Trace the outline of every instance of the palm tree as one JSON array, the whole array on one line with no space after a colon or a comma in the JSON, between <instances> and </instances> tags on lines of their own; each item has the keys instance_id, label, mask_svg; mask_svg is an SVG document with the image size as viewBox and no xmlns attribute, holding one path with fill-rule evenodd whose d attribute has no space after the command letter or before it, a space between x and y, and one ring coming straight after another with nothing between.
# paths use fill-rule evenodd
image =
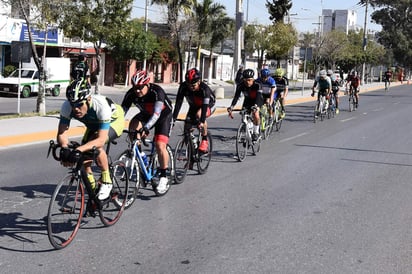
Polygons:
<instances>
[{"instance_id":1,"label":"palm tree","mask_svg":"<svg viewBox=\"0 0 412 274\"><path fill-rule=\"evenodd\" d=\"M152 4L155 4L167 6L167 23L169 28L171 39L175 43L179 58L180 76L180 81L184 80L183 79L183 58L181 48L181 42L180 35L181 27L179 24L179 14L182 13L187 15L192 13L192 6L196 5L196 0L152 0Z\"/></svg>"},{"instance_id":2,"label":"palm tree","mask_svg":"<svg viewBox=\"0 0 412 274\"><path fill-rule=\"evenodd\" d=\"M199 69L200 65L200 53L201 45L204 41L207 35L211 33L214 28L216 31L216 27L214 25L219 18L226 16L225 10L226 10L225 6L217 3L213 3L213 0L203 0L203 4L199 3L194 7L194 18L197 24L198 39L197 44L197 48L196 65Z\"/></svg>"},{"instance_id":3,"label":"palm tree","mask_svg":"<svg viewBox=\"0 0 412 274\"><path fill-rule=\"evenodd\" d=\"M284 18L289 12L289 11L292 7L292 1L290 0L272 0L272 4L267 0L266 2L266 6L270 15L269 19L274 21L273 22L273 23L280 22L284 22Z\"/></svg>"}]
</instances>

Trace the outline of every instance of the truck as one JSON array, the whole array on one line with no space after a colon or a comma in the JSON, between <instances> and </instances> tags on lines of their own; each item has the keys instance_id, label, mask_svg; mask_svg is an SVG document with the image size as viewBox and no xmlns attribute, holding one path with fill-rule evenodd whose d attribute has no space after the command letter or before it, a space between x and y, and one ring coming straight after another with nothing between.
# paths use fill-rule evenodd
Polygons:
<instances>
[{"instance_id":1,"label":"truck","mask_svg":"<svg viewBox=\"0 0 412 274\"><path fill-rule=\"evenodd\" d=\"M19 70L20 72L20 93L21 97L26 98L38 92L39 86L39 72L32 59L31 63L23 63L22 68L14 71L7 77L0 79L0 93L9 94L17 94L19 87ZM46 95L59 96L61 89L65 89L70 83L70 58L47 57L45 64L46 82L45 91Z\"/></svg>"}]
</instances>

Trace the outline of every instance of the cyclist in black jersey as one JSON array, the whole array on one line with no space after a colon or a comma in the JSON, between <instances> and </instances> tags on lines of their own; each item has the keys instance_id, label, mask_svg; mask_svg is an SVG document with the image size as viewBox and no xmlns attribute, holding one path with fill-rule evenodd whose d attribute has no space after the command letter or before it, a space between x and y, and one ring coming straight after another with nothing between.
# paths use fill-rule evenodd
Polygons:
<instances>
[{"instance_id":1,"label":"cyclist in black jersey","mask_svg":"<svg viewBox=\"0 0 412 274\"><path fill-rule=\"evenodd\" d=\"M284 75L284 73L283 69L279 68L277 68L274 74L274 78L276 82L276 91L274 96L275 96L274 100L279 100L281 107L281 118L283 119L285 116L285 99L288 93L288 89L289 81Z\"/></svg>"},{"instance_id":2,"label":"cyclist in black jersey","mask_svg":"<svg viewBox=\"0 0 412 274\"><path fill-rule=\"evenodd\" d=\"M166 171L168 167L169 156L167 150L167 145L169 141L172 119L172 104L170 100L163 89L158 85L150 83L150 77L146 71L138 70L131 78L133 87L126 93L121 105L126 113L133 103L139 109L139 113L132 118L129 124L129 131L137 131L143 139L144 138L149 135L150 129L155 128L155 136L154 140L157 152L159 156L160 170L160 178L158 186L159 193L165 191L167 187L168 180L166 176Z\"/></svg>"},{"instance_id":3,"label":"cyclist in black jersey","mask_svg":"<svg viewBox=\"0 0 412 274\"><path fill-rule=\"evenodd\" d=\"M260 122L259 109L262 105L264 101L262 94L262 88L261 84L254 79L254 71L251 69L245 69L243 72L243 82L236 87L235 95L231 103L230 107L226 108L230 115L233 110L234 105L235 106L239 99L242 93L244 96L243 108L248 110L252 114L254 127L253 128L253 133L252 137L253 141L258 140L259 136L259 128Z\"/></svg>"},{"instance_id":4,"label":"cyclist in black jersey","mask_svg":"<svg viewBox=\"0 0 412 274\"><path fill-rule=\"evenodd\" d=\"M174 122L177 118L183 102L184 97L189 105L189 109L187 113L187 118L191 121L199 121L198 126L199 128L203 128L202 135L202 140L199 146L199 150L203 152L207 152L208 145L207 134L207 123L206 118L210 116L215 110L215 95L209 86L205 83L201 81L201 73L195 68L193 68L188 70L185 76L186 81L180 84L176 98L175 108L173 114Z\"/></svg>"}]
</instances>

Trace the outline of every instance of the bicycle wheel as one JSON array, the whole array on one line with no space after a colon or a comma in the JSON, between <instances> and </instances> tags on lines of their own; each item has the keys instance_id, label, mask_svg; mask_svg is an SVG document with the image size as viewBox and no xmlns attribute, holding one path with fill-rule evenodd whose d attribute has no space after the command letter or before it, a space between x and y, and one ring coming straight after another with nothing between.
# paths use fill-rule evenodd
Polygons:
<instances>
[{"instance_id":1,"label":"bicycle wheel","mask_svg":"<svg viewBox=\"0 0 412 274\"><path fill-rule=\"evenodd\" d=\"M125 207L125 209L127 209L133 204L136 199L140 186L140 181L139 162L135 161L133 168L132 166L131 151L129 150L124 150L126 151L122 152L118 158L118 160L123 162L125 165L127 173L129 179L128 186L128 193L126 202ZM120 206L119 203L118 206Z\"/></svg>"},{"instance_id":2,"label":"bicycle wheel","mask_svg":"<svg viewBox=\"0 0 412 274\"><path fill-rule=\"evenodd\" d=\"M263 138L266 139L268 130L268 122L269 118L268 114L268 110L266 106L266 104L265 104L261 107L260 114L260 126Z\"/></svg>"},{"instance_id":3,"label":"bicycle wheel","mask_svg":"<svg viewBox=\"0 0 412 274\"><path fill-rule=\"evenodd\" d=\"M349 99L349 112L352 112L354 110L355 104L354 98L353 94L350 94Z\"/></svg>"},{"instance_id":4,"label":"bicycle wheel","mask_svg":"<svg viewBox=\"0 0 412 274\"><path fill-rule=\"evenodd\" d=\"M313 122L316 123L316 121L318 118L318 117L320 114L319 108L320 108L319 104L320 104L319 100L318 100L315 105L313 118Z\"/></svg>"},{"instance_id":5,"label":"bicycle wheel","mask_svg":"<svg viewBox=\"0 0 412 274\"><path fill-rule=\"evenodd\" d=\"M248 148L248 141L246 129L246 124L242 123L241 124L238 129L236 139L236 151L238 159L241 163L246 157Z\"/></svg>"},{"instance_id":6,"label":"bicycle wheel","mask_svg":"<svg viewBox=\"0 0 412 274\"><path fill-rule=\"evenodd\" d=\"M167 145L167 150L169 158L167 166L168 166L168 168L166 172L167 178L168 180L167 185L164 191L159 191L157 187L158 186L159 178L160 180L158 169L159 171L160 164L157 152L155 152L151 160L152 162L153 160L152 168L153 166L153 174L155 174L154 178L152 180L152 188L156 195L158 196L162 196L166 194L169 190L175 176L174 158L172 150L170 146L171 145Z\"/></svg>"},{"instance_id":7,"label":"bicycle wheel","mask_svg":"<svg viewBox=\"0 0 412 274\"><path fill-rule=\"evenodd\" d=\"M281 117L280 105L279 101L276 105L275 110L276 108L275 117L275 125L276 131L279 131L280 130L283 119Z\"/></svg>"},{"instance_id":8,"label":"bicycle wheel","mask_svg":"<svg viewBox=\"0 0 412 274\"><path fill-rule=\"evenodd\" d=\"M260 151L261 144L262 140L262 138L263 137L259 136L258 140L254 142L251 143L252 154L255 155Z\"/></svg>"},{"instance_id":9,"label":"bicycle wheel","mask_svg":"<svg viewBox=\"0 0 412 274\"><path fill-rule=\"evenodd\" d=\"M197 150L197 165L199 174L204 174L207 170L211 160L213 149L212 135L211 135L210 131L208 131L207 136L208 144L208 148L206 153Z\"/></svg>"},{"instance_id":10,"label":"bicycle wheel","mask_svg":"<svg viewBox=\"0 0 412 274\"><path fill-rule=\"evenodd\" d=\"M177 144L174 153L175 171L174 178L174 182L177 184L183 183L189 168L191 156L191 151L188 143L186 137L183 137Z\"/></svg>"},{"instance_id":11,"label":"bicycle wheel","mask_svg":"<svg viewBox=\"0 0 412 274\"><path fill-rule=\"evenodd\" d=\"M102 222L106 226L110 226L115 224L120 218L125 208L125 206L128 200L129 182L128 175L125 163L121 161L116 161L110 165L110 171L112 179L113 187L111 191L110 195L108 199L100 202L99 209L99 216Z\"/></svg>"},{"instance_id":12,"label":"bicycle wheel","mask_svg":"<svg viewBox=\"0 0 412 274\"><path fill-rule=\"evenodd\" d=\"M83 185L80 180L75 178L72 175L68 175L58 184L53 194L49 204L47 218L47 224L48 238L53 247L60 250L70 244L76 235L79 229L84 210L84 202L85 198Z\"/></svg>"}]
</instances>

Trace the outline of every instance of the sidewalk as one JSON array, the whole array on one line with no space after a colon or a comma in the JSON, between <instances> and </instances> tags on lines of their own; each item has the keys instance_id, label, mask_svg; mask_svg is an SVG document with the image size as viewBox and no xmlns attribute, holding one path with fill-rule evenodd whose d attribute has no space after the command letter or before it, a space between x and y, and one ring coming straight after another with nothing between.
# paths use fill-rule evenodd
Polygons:
<instances>
[{"instance_id":1,"label":"sidewalk","mask_svg":"<svg viewBox=\"0 0 412 274\"><path fill-rule=\"evenodd\" d=\"M5 119L0 120L0 146L0 150L13 147L37 143L43 143L56 138L56 134L58 123L58 114L51 116L45 116L25 117ZM302 82L291 83L289 93L286 100L286 105L296 104L315 100L315 98L310 96L311 92L309 88L302 90ZM226 108L230 105L234 92L226 91L223 98L217 98L215 115L213 116L226 114ZM85 129L82 123L72 120L69 132L70 136L82 136ZM361 86L361 92L367 92L378 89L384 88L384 83L374 83ZM225 87L228 91L232 86L222 81L214 81L210 86L214 89L221 87ZM126 116L126 121L131 119L138 110L134 107L129 110ZM103 95L112 92L114 87L99 87L100 91ZM180 112L182 117L189 107L184 103ZM165 88L178 87L176 83L169 85L161 85ZM241 98L237 104L238 108L242 102ZM123 87L118 87L115 89L120 89ZM394 86L399 83L393 83Z\"/></svg>"}]
</instances>

